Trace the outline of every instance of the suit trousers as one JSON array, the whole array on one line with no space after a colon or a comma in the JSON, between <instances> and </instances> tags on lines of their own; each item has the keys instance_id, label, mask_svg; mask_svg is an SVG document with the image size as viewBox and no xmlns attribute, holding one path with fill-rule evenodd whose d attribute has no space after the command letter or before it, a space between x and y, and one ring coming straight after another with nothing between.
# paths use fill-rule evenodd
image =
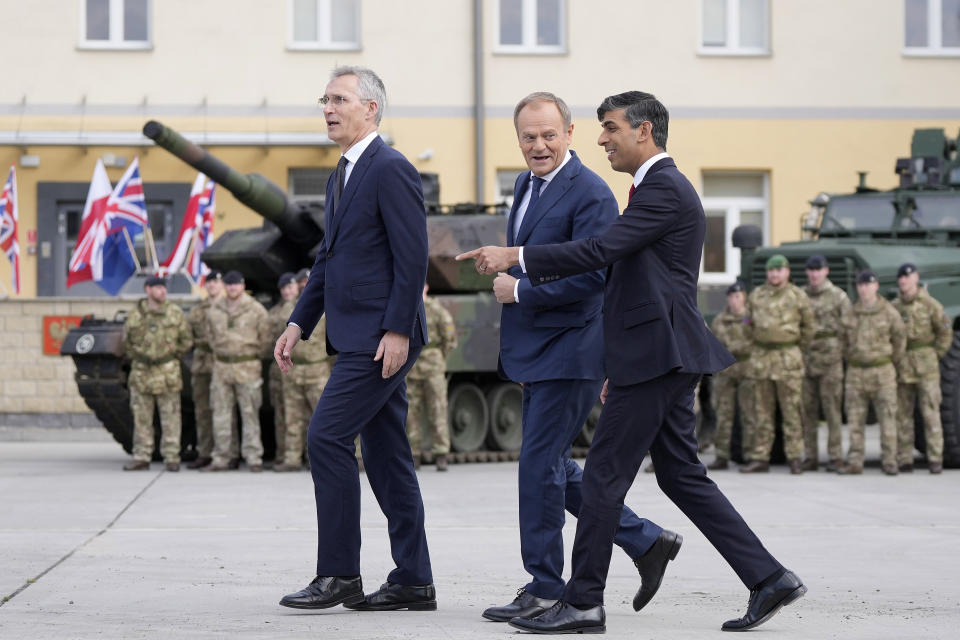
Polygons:
<instances>
[{"instance_id":1,"label":"suit trousers","mask_svg":"<svg viewBox=\"0 0 960 640\"><path fill-rule=\"evenodd\" d=\"M523 437L519 466L519 516L522 558L525 570L534 578L523 589L538 597L556 600L563 595L564 583L562 578L564 552L562 532L565 520L564 509L575 517L580 513L582 468L570 458L571 447L596 401L602 384L602 380L574 380L568 379L525 383L523 387ZM632 558L639 558L652 546L662 531L656 524L640 518L627 507L622 507L615 542Z\"/></svg>"},{"instance_id":2,"label":"suit trousers","mask_svg":"<svg viewBox=\"0 0 960 640\"><path fill-rule=\"evenodd\" d=\"M608 394L585 466L582 489L582 503L572 554L572 575L562 599L575 605L592 606L603 604L603 593L624 498L649 450L660 488L698 528L731 566L749 589L783 567L767 550L707 474L697 455L693 396L700 375L672 372L651 380L628 386L609 385Z\"/></svg>"},{"instance_id":3,"label":"suit trousers","mask_svg":"<svg viewBox=\"0 0 960 640\"><path fill-rule=\"evenodd\" d=\"M424 508L405 428L408 403L405 392L405 378L419 354L420 347L411 347L407 361L397 373L385 380L381 377L382 363L374 361L372 352L340 353L310 422L307 447L316 500L318 527L317 576L354 576L360 574L360 484L354 440L360 434L364 466L370 486L387 520L394 568L387 577L388 581L404 585L424 585L432 582L432 573L424 527Z\"/></svg>"}]
</instances>

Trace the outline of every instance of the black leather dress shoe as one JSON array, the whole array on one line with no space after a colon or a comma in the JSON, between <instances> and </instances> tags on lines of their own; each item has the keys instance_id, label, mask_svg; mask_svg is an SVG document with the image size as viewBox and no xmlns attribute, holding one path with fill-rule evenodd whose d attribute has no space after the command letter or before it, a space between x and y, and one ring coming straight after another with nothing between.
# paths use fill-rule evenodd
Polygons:
<instances>
[{"instance_id":1,"label":"black leather dress shoe","mask_svg":"<svg viewBox=\"0 0 960 640\"><path fill-rule=\"evenodd\" d=\"M584 610L579 609L559 599L551 608L535 617L517 617L509 621L510 626L529 632L541 634L582 633L605 633L605 612L603 606L597 606Z\"/></svg>"},{"instance_id":2,"label":"black leather dress shoe","mask_svg":"<svg viewBox=\"0 0 960 640\"><path fill-rule=\"evenodd\" d=\"M801 597L807 592L807 588L793 572L788 571L775 582L763 588L751 591L746 614L742 618L726 621L722 626L722 631L745 631L758 626L773 617L780 609Z\"/></svg>"},{"instance_id":3,"label":"black leather dress shoe","mask_svg":"<svg viewBox=\"0 0 960 640\"><path fill-rule=\"evenodd\" d=\"M344 605L350 609L364 611L382 611L406 609L413 611L432 611L437 609L435 588L433 584L409 586L386 582L377 591L367 595L364 599Z\"/></svg>"},{"instance_id":4,"label":"black leather dress shoe","mask_svg":"<svg viewBox=\"0 0 960 640\"><path fill-rule=\"evenodd\" d=\"M318 609L329 608L341 604L349 604L364 601L362 582L360 576L351 577L317 576L306 588L298 592L284 596L279 603L282 606L301 609Z\"/></svg>"},{"instance_id":5,"label":"black leather dress shoe","mask_svg":"<svg viewBox=\"0 0 960 640\"><path fill-rule=\"evenodd\" d=\"M497 622L507 622L516 617L528 618L536 616L544 612L555 604L558 600L540 598L521 589L517 593L517 597L508 605L488 608L481 614L485 618Z\"/></svg>"},{"instance_id":6,"label":"black leather dress shoe","mask_svg":"<svg viewBox=\"0 0 960 640\"><path fill-rule=\"evenodd\" d=\"M676 558L683 541L682 535L664 529L651 548L641 557L634 561L641 578L641 586L633 600L633 607L635 611L640 611L653 597L660 587L668 562Z\"/></svg>"}]
</instances>

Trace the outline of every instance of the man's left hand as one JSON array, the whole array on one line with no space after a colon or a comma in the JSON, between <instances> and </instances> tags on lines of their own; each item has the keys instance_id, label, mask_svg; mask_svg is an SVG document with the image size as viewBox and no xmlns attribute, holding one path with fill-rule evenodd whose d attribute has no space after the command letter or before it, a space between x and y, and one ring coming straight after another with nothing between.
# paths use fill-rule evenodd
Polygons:
<instances>
[{"instance_id":1,"label":"man's left hand","mask_svg":"<svg viewBox=\"0 0 960 640\"><path fill-rule=\"evenodd\" d=\"M493 283L493 289L497 301L503 304L515 303L516 299L514 295L517 279L505 273L499 272Z\"/></svg>"},{"instance_id":2,"label":"man's left hand","mask_svg":"<svg viewBox=\"0 0 960 640\"><path fill-rule=\"evenodd\" d=\"M456 256L457 261L474 258L478 273L491 275L497 272L506 271L513 266L519 265L519 247L507 247L485 246Z\"/></svg>"},{"instance_id":3,"label":"man's left hand","mask_svg":"<svg viewBox=\"0 0 960 640\"><path fill-rule=\"evenodd\" d=\"M409 336L388 330L381 339L375 356L374 361L383 361L382 375L383 379L387 379L399 371L406 362L408 357L409 345Z\"/></svg>"}]
</instances>

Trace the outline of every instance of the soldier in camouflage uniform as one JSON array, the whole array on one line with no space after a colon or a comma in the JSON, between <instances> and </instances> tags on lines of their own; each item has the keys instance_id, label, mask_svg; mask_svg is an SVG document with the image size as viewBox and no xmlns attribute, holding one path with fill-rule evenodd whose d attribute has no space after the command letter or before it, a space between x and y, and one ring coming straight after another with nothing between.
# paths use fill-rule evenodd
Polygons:
<instances>
[{"instance_id":1,"label":"soldier in camouflage uniform","mask_svg":"<svg viewBox=\"0 0 960 640\"><path fill-rule=\"evenodd\" d=\"M434 456L437 471L447 471L447 456L450 446L447 404L446 358L457 345L456 331L450 313L435 300L427 295L428 287L425 283L423 290L423 295L428 333L428 343L423 349L418 359L407 375L406 381L409 406L406 425L407 433L415 463L421 460L422 418L425 410L427 421L427 427L431 430Z\"/></svg>"},{"instance_id":2,"label":"soldier in camouflage uniform","mask_svg":"<svg viewBox=\"0 0 960 640\"><path fill-rule=\"evenodd\" d=\"M230 454L233 438L232 417L234 406L239 405L242 425L242 455L252 472L261 472L263 449L260 430L259 412L262 402L262 362L269 339L266 320L267 312L261 304L245 293L243 276L238 271L230 271L223 278L227 295L215 303L207 313L208 332L214 356L214 364L211 392L213 403L214 443L213 461L203 471L223 471L230 468Z\"/></svg>"},{"instance_id":3,"label":"soldier in camouflage uniform","mask_svg":"<svg viewBox=\"0 0 960 640\"><path fill-rule=\"evenodd\" d=\"M192 337L183 312L179 307L166 301L166 282L160 277L148 277L145 283L146 298L139 301L128 316L124 325L123 342L125 352L131 360L131 370L128 378L131 408L134 418L133 461L124 466L124 470L147 470L154 451L154 406L159 409L161 425L161 439L160 448L167 471L179 471L181 439L181 408L180 395L182 384L180 360L192 346Z\"/></svg>"},{"instance_id":4,"label":"soldier in camouflage uniform","mask_svg":"<svg viewBox=\"0 0 960 640\"><path fill-rule=\"evenodd\" d=\"M905 325L907 342L905 359L899 369L898 400L898 441L897 456L900 471L909 472L913 471L913 452L915 444L914 407L918 396L925 429L926 452L930 473L942 473L943 435L940 411L941 394L939 361L946 353L952 342L953 332L942 305L919 286L919 274L914 264L906 263L898 269L899 296L893 303Z\"/></svg>"},{"instance_id":5,"label":"soldier in camouflage uniform","mask_svg":"<svg viewBox=\"0 0 960 640\"><path fill-rule=\"evenodd\" d=\"M778 254L770 257L766 264L767 282L754 290L749 297L747 306L753 334L754 348L751 356L748 375L753 394L752 404L755 414L750 462L739 470L744 473L763 472L769 471L769 460L775 433L774 417L777 400L781 409L785 452L792 474L800 474L803 470L802 458L804 454L802 397L804 370L802 351L807 348L814 336L814 321L808 298L802 290L789 282L789 263L783 255Z\"/></svg>"},{"instance_id":6,"label":"soldier in camouflage uniform","mask_svg":"<svg viewBox=\"0 0 960 640\"><path fill-rule=\"evenodd\" d=\"M186 466L190 469L197 469L212 463L213 438L212 425L212 410L210 398L210 386L213 368L213 356L207 333L206 312L223 294L222 274L218 271L213 271L205 276L204 287L207 293L207 297L191 309L187 317L187 321L192 333L194 346L191 368L191 384L195 416L197 458ZM232 452L232 458L238 458L238 452Z\"/></svg>"},{"instance_id":7,"label":"soldier in camouflage uniform","mask_svg":"<svg viewBox=\"0 0 960 640\"><path fill-rule=\"evenodd\" d=\"M818 439L819 414L821 406L828 426L828 471L836 471L842 464L842 410L844 331L852 306L847 294L829 280L829 269L825 256L815 254L806 261L808 284L805 289L813 312L816 334L804 354L805 376L803 389L804 419L804 435L806 454L804 469L812 471L817 469L819 460Z\"/></svg>"},{"instance_id":8,"label":"soldier in camouflage uniform","mask_svg":"<svg viewBox=\"0 0 960 640\"><path fill-rule=\"evenodd\" d=\"M869 269L858 274L857 285L859 300L854 304L846 329L846 355L848 363L845 391L845 402L850 435L850 443L846 465L837 470L841 474L859 474L863 472L864 456L864 428L869 401L873 403L880 427L883 472L889 475L897 475L897 371L902 369L906 340L903 322L892 304L877 294L879 286L876 274Z\"/></svg>"},{"instance_id":9,"label":"soldier in camouflage uniform","mask_svg":"<svg viewBox=\"0 0 960 640\"><path fill-rule=\"evenodd\" d=\"M724 311L716 316L711 325L712 332L737 359L736 363L713 376L713 386L711 398L716 417L716 433L715 438L716 460L707 467L711 470L723 470L728 468L728 462L731 456L730 442L736 407L740 407L741 428L741 444L744 452L749 452L752 411L750 411L750 385L746 376L748 363L753 346L752 332L746 309L746 294L744 284L739 281L727 288L727 305Z\"/></svg>"},{"instance_id":10,"label":"soldier in camouflage uniform","mask_svg":"<svg viewBox=\"0 0 960 640\"><path fill-rule=\"evenodd\" d=\"M283 333L287 325L287 321L295 306L300 290L294 273L286 272L281 275L278 281L278 287L281 297L280 301L268 311L266 333L270 339L264 348L272 351L274 340ZM269 367L269 387L270 401L274 411L275 442L276 446L275 463L282 463L285 450L285 436L287 429L285 410L283 386L285 382L278 364L274 361Z\"/></svg>"}]
</instances>

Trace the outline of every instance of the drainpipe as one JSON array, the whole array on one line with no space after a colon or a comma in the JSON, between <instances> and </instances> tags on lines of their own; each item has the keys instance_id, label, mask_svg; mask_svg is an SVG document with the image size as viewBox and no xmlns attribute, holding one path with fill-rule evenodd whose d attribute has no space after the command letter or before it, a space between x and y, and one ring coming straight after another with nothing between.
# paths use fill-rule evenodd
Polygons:
<instances>
[{"instance_id":1,"label":"drainpipe","mask_svg":"<svg viewBox=\"0 0 960 640\"><path fill-rule=\"evenodd\" d=\"M485 199L485 191L484 142L484 97L483 52L483 0L474 0L474 118L476 203L483 203Z\"/></svg>"}]
</instances>

